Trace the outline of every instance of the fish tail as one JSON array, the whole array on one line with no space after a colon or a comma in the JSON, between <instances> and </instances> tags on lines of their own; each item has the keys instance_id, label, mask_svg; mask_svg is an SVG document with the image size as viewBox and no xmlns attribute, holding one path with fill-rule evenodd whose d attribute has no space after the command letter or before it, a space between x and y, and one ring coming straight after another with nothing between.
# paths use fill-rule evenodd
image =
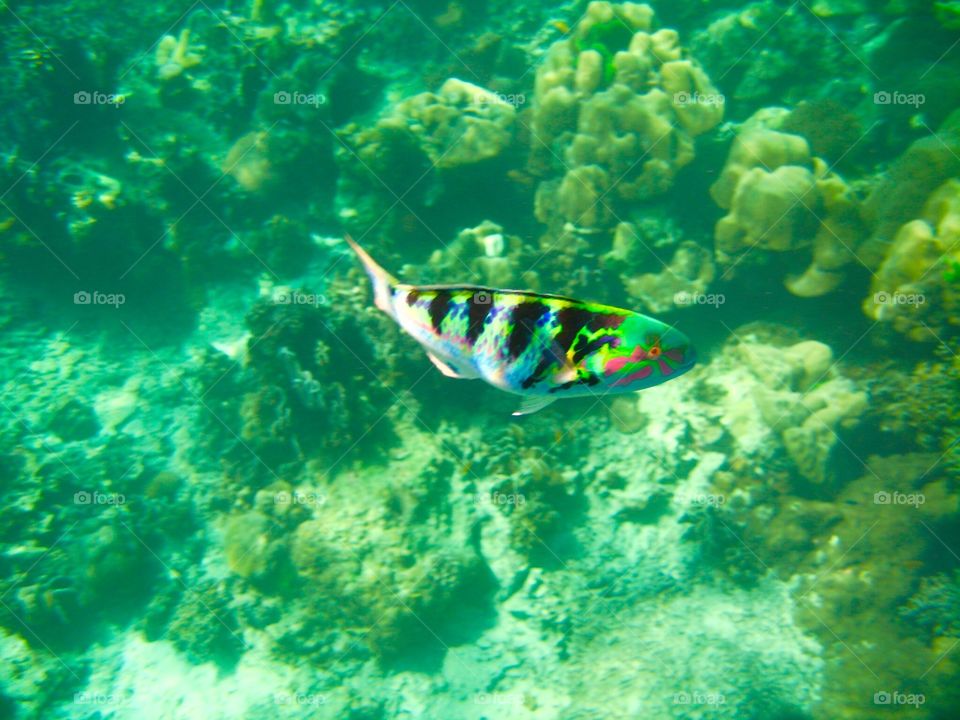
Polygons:
<instances>
[{"instance_id":1,"label":"fish tail","mask_svg":"<svg viewBox=\"0 0 960 720\"><path fill-rule=\"evenodd\" d=\"M347 234L345 240L361 261L371 281L374 292L374 300L376 307L391 316L395 317L392 302L393 287L399 283L396 279L374 261L370 255Z\"/></svg>"}]
</instances>

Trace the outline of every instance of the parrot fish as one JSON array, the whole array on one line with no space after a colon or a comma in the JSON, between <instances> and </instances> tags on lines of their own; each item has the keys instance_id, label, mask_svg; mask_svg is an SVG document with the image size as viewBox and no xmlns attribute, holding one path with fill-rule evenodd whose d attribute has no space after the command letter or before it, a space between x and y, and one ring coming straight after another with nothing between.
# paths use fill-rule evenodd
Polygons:
<instances>
[{"instance_id":1,"label":"parrot fish","mask_svg":"<svg viewBox=\"0 0 960 720\"><path fill-rule=\"evenodd\" d=\"M401 283L380 266L349 235L345 239L361 261L372 283L375 306L387 314L424 348L429 359L446 377L482 380L501 390L521 396L521 403L514 415L531 414L560 398L609 395L644 389L681 376L695 365L697 355L688 337L670 325L633 311L556 295L469 285L413 285Z\"/></svg>"}]
</instances>

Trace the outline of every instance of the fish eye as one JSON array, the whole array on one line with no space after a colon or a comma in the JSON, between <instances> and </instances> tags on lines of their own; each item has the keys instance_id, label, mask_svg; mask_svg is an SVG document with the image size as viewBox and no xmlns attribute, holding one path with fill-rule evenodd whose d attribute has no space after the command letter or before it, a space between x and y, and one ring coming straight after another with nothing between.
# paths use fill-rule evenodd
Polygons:
<instances>
[{"instance_id":1,"label":"fish eye","mask_svg":"<svg viewBox=\"0 0 960 720\"><path fill-rule=\"evenodd\" d=\"M647 357L652 358L659 357L662 351L661 348L661 336L656 334L652 334L647 337L648 350L647 348L646 353Z\"/></svg>"}]
</instances>

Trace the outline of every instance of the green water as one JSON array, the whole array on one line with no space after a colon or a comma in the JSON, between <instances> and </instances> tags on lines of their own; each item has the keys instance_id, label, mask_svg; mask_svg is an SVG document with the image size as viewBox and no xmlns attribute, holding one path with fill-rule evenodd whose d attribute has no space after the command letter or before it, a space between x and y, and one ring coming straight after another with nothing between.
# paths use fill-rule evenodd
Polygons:
<instances>
[{"instance_id":1,"label":"green water","mask_svg":"<svg viewBox=\"0 0 960 720\"><path fill-rule=\"evenodd\" d=\"M960 702L960 12L956 3L891 0L630 3L376 2L125 3L75 2L2 3L0 123L0 719L282 718L480 720L958 718ZM405 287L382 313L347 233ZM617 331L627 310L669 325L635 335ZM424 349L458 370L486 373L487 382L443 376ZM523 393L559 399L533 414L515 416ZM618 393L618 371L654 386Z\"/></svg>"}]
</instances>

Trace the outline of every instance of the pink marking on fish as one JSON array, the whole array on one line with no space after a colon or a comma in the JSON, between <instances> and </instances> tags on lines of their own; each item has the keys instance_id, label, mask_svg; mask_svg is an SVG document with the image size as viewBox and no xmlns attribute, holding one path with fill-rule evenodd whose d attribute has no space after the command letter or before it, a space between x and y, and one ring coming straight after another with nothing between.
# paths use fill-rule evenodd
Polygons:
<instances>
[{"instance_id":1,"label":"pink marking on fish","mask_svg":"<svg viewBox=\"0 0 960 720\"><path fill-rule=\"evenodd\" d=\"M607 361L604 372L607 376L612 375L622 370L625 365L638 362L646 358L646 354L644 350L641 346L637 346L629 357L615 357Z\"/></svg>"},{"instance_id":2,"label":"pink marking on fish","mask_svg":"<svg viewBox=\"0 0 960 720\"><path fill-rule=\"evenodd\" d=\"M659 366L661 374L665 377L673 373L673 369L661 358L657 358L657 362Z\"/></svg>"},{"instance_id":3,"label":"pink marking on fish","mask_svg":"<svg viewBox=\"0 0 960 720\"><path fill-rule=\"evenodd\" d=\"M649 376L653 370L652 366L648 365L637 371L617 380L613 384L614 386L625 385L637 380L643 379Z\"/></svg>"}]
</instances>

